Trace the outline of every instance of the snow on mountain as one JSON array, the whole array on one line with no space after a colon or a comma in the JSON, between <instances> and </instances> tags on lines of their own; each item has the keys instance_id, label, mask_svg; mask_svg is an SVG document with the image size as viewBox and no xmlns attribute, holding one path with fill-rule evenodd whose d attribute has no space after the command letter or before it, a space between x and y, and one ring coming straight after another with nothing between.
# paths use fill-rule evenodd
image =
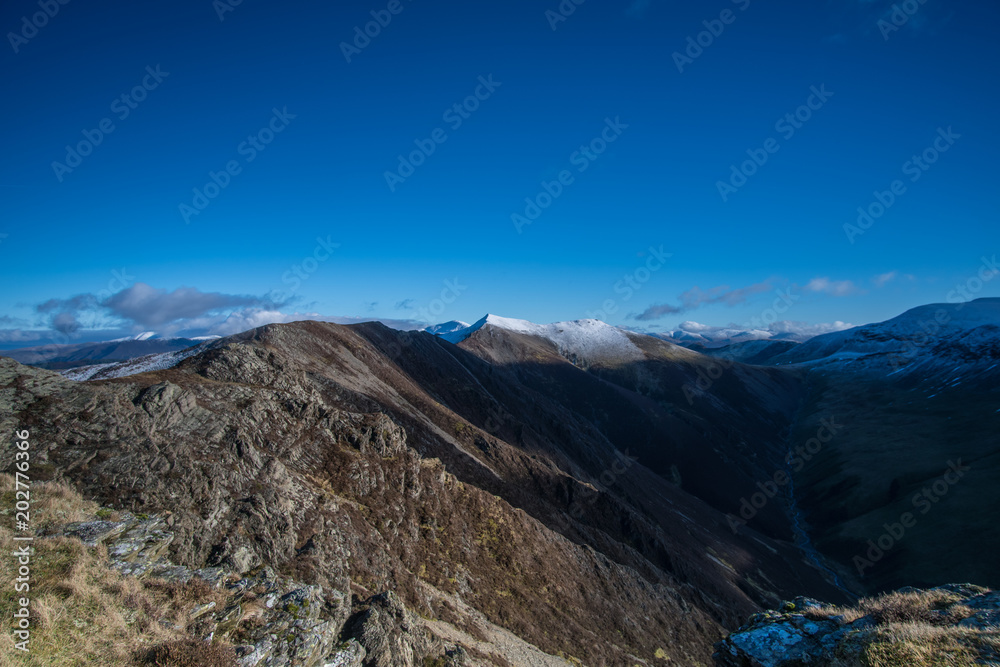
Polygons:
<instances>
[{"instance_id":1,"label":"snow on mountain","mask_svg":"<svg viewBox=\"0 0 1000 667\"><path fill-rule=\"evenodd\" d=\"M787 341L800 343L826 333L848 329L851 325L841 322L814 325L802 322L782 321L771 323L767 329L730 327L719 327L688 321L680 324L676 330L647 334L687 347L712 349L752 341Z\"/></svg>"},{"instance_id":2,"label":"snow on mountain","mask_svg":"<svg viewBox=\"0 0 1000 667\"><path fill-rule=\"evenodd\" d=\"M177 351L148 355L116 363L100 364L64 370L59 373L68 379L80 382L85 381L126 377L149 371L162 370L175 366L184 360L205 350L204 344Z\"/></svg>"},{"instance_id":3,"label":"snow on mountain","mask_svg":"<svg viewBox=\"0 0 1000 667\"><path fill-rule=\"evenodd\" d=\"M464 329L468 328L472 325L462 321L454 320L448 322L432 325L425 328L424 331L436 335L449 334Z\"/></svg>"},{"instance_id":4,"label":"snow on mountain","mask_svg":"<svg viewBox=\"0 0 1000 667\"><path fill-rule=\"evenodd\" d=\"M447 334L440 335L444 339L457 344L487 326L546 339L555 345L560 354L570 359L574 358L591 360L608 359L627 360L644 358L644 354L630 339L628 334L623 330L598 320L590 319L553 323L545 325L536 324L529 321L502 317L490 314L469 327Z\"/></svg>"},{"instance_id":5,"label":"snow on mountain","mask_svg":"<svg viewBox=\"0 0 1000 667\"><path fill-rule=\"evenodd\" d=\"M775 363L784 364L794 363L809 364L849 363L859 367L892 365L897 373L908 367L911 372L919 366L926 371L932 366L963 364L975 364L981 361L995 361L1000 355L1000 298L984 298L956 304L931 304L914 308L892 319L819 336L773 359Z\"/></svg>"},{"instance_id":6,"label":"snow on mountain","mask_svg":"<svg viewBox=\"0 0 1000 667\"><path fill-rule=\"evenodd\" d=\"M148 331L135 335L127 336L104 341L97 341L97 343L106 343L130 341L144 341L152 339L158 335L156 332Z\"/></svg>"},{"instance_id":7,"label":"snow on mountain","mask_svg":"<svg viewBox=\"0 0 1000 667\"><path fill-rule=\"evenodd\" d=\"M775 336L772 332L764 330L712 329L701 332L688 330L681 328L672 331L648 334L658 338L684 346L700 345L707 348L721 347L735 343L758 340L769 340Z\"/></svg>"},{"instance_id":8,"label":"snow on mountain","mask_svg":"<svg viewBox=\"0 0 1000 667\"><path fill-rule=\"evenodd\" d=\"M149 355L178 351L196 345L198 340L183 338L161 338L152 332L146 332L140 335L105 341L29 347L6 351L2 354L24 364L41 366L53 370L59 370L103 363L110 364Z\"/></svg>"}]
</instances>

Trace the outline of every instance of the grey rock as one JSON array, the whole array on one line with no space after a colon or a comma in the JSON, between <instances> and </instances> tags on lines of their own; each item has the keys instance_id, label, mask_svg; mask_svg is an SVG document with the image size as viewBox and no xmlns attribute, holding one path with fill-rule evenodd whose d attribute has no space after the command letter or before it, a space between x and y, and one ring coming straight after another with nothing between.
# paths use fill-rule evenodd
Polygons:
<instances>
[{"instance_id":1,"label":"grey rock","mask_svg":"<svg viewBox=\"0 0 1000 667\"><path fill-rule=\"evenodd\" d=\"M130 528L121 537L114 537L114 544L108 547L109 556L114 560L130 562L154 562L163 554L173 541L174 534L166 530L166 523L162 518L157 517L151 520L145 520Z\"/></svg>"},{"instance_id":2,"label":"grey rock","mask_svg":"<svg viewBox=\"0 0 1000 667\"><path fill-rule=\"evenodd\" d=\"M961 627L972 628L985 631L990 631L995 632L1000 631L1000 610L994 609L995 610L981 611L963 620L957 624Z\"/></svg>"},{"instance_id":3,"label":"grey rock","mask_svg":"<svg viewBox=\"0 0 1000 667\"><path fill-rule=\"evenodd\" d=\"M782 612L771 611L753 615L748 623L717 644L713 658L718 667L828 667L862 663L866 644L878 636L880 622L876 617L865 615L846 625L843 616L831 616L812 621L799 611L820 610L828 606L813 600L799 598L782 606ZM950 584L929 590L946 591L962 598L958 603L980 611L960 621L946 610L932 610L928 622L943 627L968 628L993 633L1000 629L1000 594L967 584ZM990 664L994 652L988 641L981 644L970 644L970 648L979 652L981 664ZM914 594L925 592L918 589L908 588L897 592Z\"/></svg>"},{"instance_id":4,"label":"grey rock","mask_svg":"<svg viewBox=\"0 0 1000 667\"><path fill-rule=\"evenodd\" d=\"M1000 591L996 591L981 594L973 597L966 601L965 605L971 609L984 610L993 610L1000 609Z\"/></svg>"},{"instance_id":5,"label":"grey rock","mask_svg":"<svg viewBox=\"0 0 1000 667\"><path fill-rule=\"evenodd\" d=\"M199 618L212 610L216 607L216 601L211 601L207 603L198 605L196 605L191 611L188 617L192 620Z\"/></svg>"},{"instance_id":6,"label":"grey rock","mask_svg":"<svg viewBox=\"0 0 1000 667\"><path fill-rule=\"evenodd\" d=\"M345 628L344 635L355 640L366 650L365 667L390 667L415 664L415 657L443 654L446 648L428 634L425 629L416 623L397 595L390 591L370 597L362 603L361 609Z\"/></svg>"},{"instance_id":7,"label":"grey rock","mask_svg":"<svg viewBox=\"0 0 1000 667\"><path fill-rule=\"evenodd\" d=\"M366 656L366 651L356 640L352 639L340 646L339 646L328 656L324 662L323 667L362 667Z\"/></svg>"},{"instance_id":8,"label":"grey rock","mask_svg":"<svg viewBox=\"0 0 1000 667\"><path fill-rule=\"evenodd\" d=\"M121 535L130 528L131 523L123 521L115 522L100 520L76 523L67 525L61 532L62 535L79 538L87 546L94 547L99 544L115 538Z\"/></svg>"}]
</instances>

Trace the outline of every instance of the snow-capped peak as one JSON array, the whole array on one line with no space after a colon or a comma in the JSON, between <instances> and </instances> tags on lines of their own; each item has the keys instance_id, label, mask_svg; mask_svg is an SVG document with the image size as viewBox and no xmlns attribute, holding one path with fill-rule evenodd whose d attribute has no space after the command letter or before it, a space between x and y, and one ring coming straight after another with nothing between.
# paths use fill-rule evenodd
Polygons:
<instances>
[{"instance_id":1,"label":"snow-capped peak","mask_svg":"<svg viewBox=\"0 0 1000 667\"><path fill-rule=\"evenodd\" d=\"M488 326L499 329L546 339L552 342L563 356L570 358L582 358L594 361L601 359L643 359L643 353L629 338L625 331L596 319L588 319L560 322L544 325L536 324L532 322L489 314L468 328L442 335L444 339L456 344L464 340L474 333Z\"/></svg>"},{"instance_id":2,"label":"snow-capped peak","mask_svg":"<svg viewBox=\"0 0 1000 667\"><path fill-rule=\"evenodd\" d=\"M142 341L150 339L158 335L157 333L152 331L147 331L136 335L132 338L133 340Z\"/></svg>"},{"instance_id":3,"label":"snow-capped peak","mask_svg":"<svg viewBox=\"0 0 1000 667\"><path fill-rule=\"evenodd\" d=\"M425 328L424 331L436 335L440 335L447 334L464 329L469 328L471 325L465 322L457 320L431 325Z\"/></svg>"}]
</instances>

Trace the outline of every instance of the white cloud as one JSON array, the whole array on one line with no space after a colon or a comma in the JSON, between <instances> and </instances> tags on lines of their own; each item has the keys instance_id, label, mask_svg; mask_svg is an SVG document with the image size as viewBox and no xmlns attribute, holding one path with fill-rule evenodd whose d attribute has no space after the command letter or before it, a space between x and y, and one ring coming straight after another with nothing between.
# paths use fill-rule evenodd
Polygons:
<instances>
[{"instance_id":1,"label":"white cloud","mask_svg":"<svg viewBox=\"0 0 1000 667\"><path fill-rule=\"evenodd\" d=\"M684 321L677 326L679 330L695 333L699 333L705 331L714 331L723 329L723 327L716 327L709 325L707 325L692 321Z\"/></svg>"},{"instance_id":2,"label":"white cloud","mask_svg":"<svg viewBox=\"0 0 1000 667\"><path fill-rule=\"evenodd\" d=\"M838 297L850 295L859 291L852 281L848 280L836 281L832 281L827 277L818 277L813 279L805 285L803 289L814 292L823 293Z\"/></svg>"},{"instance_id":3,"label":"white cloud","mask_svg":"<svg viewBox=\"0 0 1000 667\"><path fill-rule=\"evenodd\" d=\"M874 277L872 281L875 286L880 288L896 279L899 275L897 271L892 271L886 273L880 274Z\"/></svg>"},{"instance_id":4,"label":"white cloud","mask_svg":"<svg viewBox=\"0 0 1000 667\"><path fill-rule=\"evenodd\" d=\"M202 292L196 288L181 287L170 292L164 289L158 289L140 282L113 295L106 300L101 305L120 317L131 320L146 329L168 326L180 321L199 318L216 311L232 308L253 306L257 307L270 305L267 300L258 297Z\"/></svg>"}]
</instances>

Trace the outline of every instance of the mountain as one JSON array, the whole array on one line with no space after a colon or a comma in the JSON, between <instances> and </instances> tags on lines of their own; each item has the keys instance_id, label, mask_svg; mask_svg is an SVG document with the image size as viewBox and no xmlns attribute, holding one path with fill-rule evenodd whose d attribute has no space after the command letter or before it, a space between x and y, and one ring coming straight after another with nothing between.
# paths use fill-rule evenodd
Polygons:
<instances>
[{"instance_id":1,"label":"mountain","mask_svg":"<svg viewBox=\"0 0 1000 667\"><path fill-rule=\"evenodd\" d=\"M787 352L775 357L774 362L782 364L833 364L848 363L858 367L865 366L879 372L890 366L905 372L926 371L935 366L963 365L994 359L998 356L998 341L1000 337L1000 298L983 298L968 302L926 305L915 308L887 321L818 336Z\"/></svg>"},{"instance_id":2,"label":"mountain","mask_svg":"<svg viewBox=\"0 0 1000 667\"><path fill-rule=\"evenodd\" d=\"M554 345L561 355L571 361L585 363L616 360L623 361L637 360L643 357L641 350L631 341L627 332L594 319L539 325L527 321L488 315L473 325L441 336L452 343L461 343L477 332L485 330L508 331L543 339Z\"/></svg>"},{"instance_id":3,"label":"mountain","mask_svg":"<svg viewBox=\"0 0 1000 667\"><path fill-rule=\"evenodd\" d=\"M174 338L168 339L158 338L154 332L145 332L132 337L93 343L82 343L66 345L49 345L5 351L4 355L21 363L54 370L68 369L100 363L111 363L124 361L147 355L178 351L197 345L204 339Z\"/></svg>"},{"instance_id":4,"label":"mountain","mask_svg":"<svg viewBox=\"0 0 1000 667\"><path fill-rule=\"evenodd\" d=\"M758 341L804 342L812 338L817 334L794 330L784 331L775 331L764 329L747 329L719 327L711 327L692 322L686 322L679 328L671 331L648 334L686 347L703 351L737 344Z\"/></svg>"},{"instance_id":5,"label":"mountain","mask_svg":"<svg viewBox=\"0 0 1000 667\"><path fill-rule=\"evenodd\" d=\"M394 658L363 664L606 665L710 664L714 645L753 613L801 595L846 604L858 596L910 584L930 588L946 580L999 585L995 561L1000 535L987 508L1000 502L999 379L990 367L999 335L989 330L992 304L976 302L951 312L954 319L910 360L955 372L974 368L975 380L951 381L932 396L922 372L896 373L883 361L898 353L874 348L867 363L842 352L855 334L815 347L818 358L772 365L749 365L588 319L542 325L493 315L443 334L399 331L374 323L345 326L311 321L267 326L181 350L102 367L85 382L0 359L0 428L31 430L35 478L66 482L103 505L139 516L169 517L169 562L193 570L214 567L251 579L266 566L316 591L309 599L326 600L317 621L336 628L336 639L391 652ZM883 323L884 344L894 351L931 310ZM237 643L241 636L227 611L220 610L217 639ZM774 341L741 342L743 357L761 364ZM260 641L247 649L263 659L279 649ZM469 655L469 662L448 662L441 646ZM0 466L11 466L15 451L0 448ZM377 642L366 632L372 622L380 627ZM796 354L807 342L773 356Z\"/></svg>"},{"instance_id":6,"label":"mountain","mask_svg":"<svg viewBox=\"0 0 1000 667\"><path fill-rule=\"evenodd\" d=\"M426 332L437 335L452 333L469 327L469 324L458 320L454 320L448 322L429 326L424 329Z\"/></svg>"},{"instance_id":7,"label":"mountain","mask_svg":"<svg viewBox=\"0 0 1000 667\"><path fill-rule=\"evenodd\" d=\"M677 329L665 332L650 334L682 346L708 348L719 347L735 343L756 340L769 340L772 336L771 331L761 330L724 329L706 329L702 331L691 331L683 329Z\"/></svg>"}]
</instances>

